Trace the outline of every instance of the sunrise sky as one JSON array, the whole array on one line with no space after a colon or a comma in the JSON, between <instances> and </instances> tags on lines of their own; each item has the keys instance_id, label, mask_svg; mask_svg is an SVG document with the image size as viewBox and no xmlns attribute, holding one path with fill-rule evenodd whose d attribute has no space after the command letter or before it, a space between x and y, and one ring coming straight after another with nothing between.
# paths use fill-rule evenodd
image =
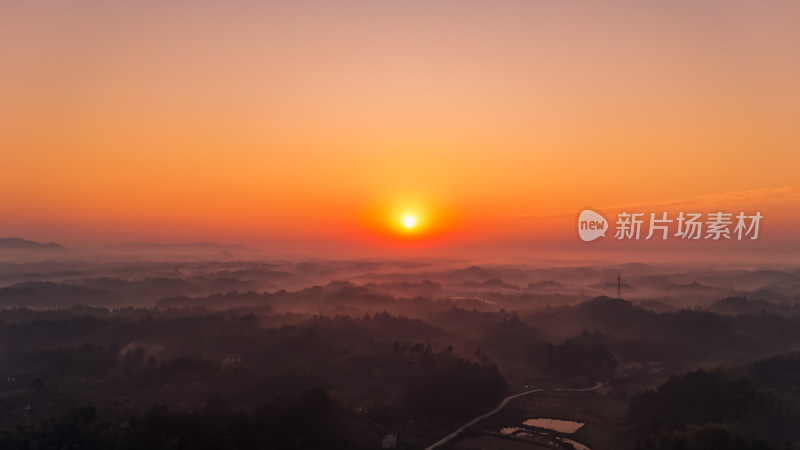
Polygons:
<instances>
[{"instance_id":1,"label":"sunrise sky","mask_svg":"<svg viewBox=\"0 0 800 450\"><path fill-rule=\"evenodd\" d=\"M621 209L762 212L762 249L800 250L800 125L800 3L795 1L466 1L462 0L229 2L94 1L7 2L0 6L0 235L80 246L137 241L238 243L277 252L334 256L479 252L535 251L562 245L578 251L592 244L577 243L575 221L580 210L588 207L611 214ZM413 228L402 223L408 215L416 219Z\"/></svg>"}]
</instances>

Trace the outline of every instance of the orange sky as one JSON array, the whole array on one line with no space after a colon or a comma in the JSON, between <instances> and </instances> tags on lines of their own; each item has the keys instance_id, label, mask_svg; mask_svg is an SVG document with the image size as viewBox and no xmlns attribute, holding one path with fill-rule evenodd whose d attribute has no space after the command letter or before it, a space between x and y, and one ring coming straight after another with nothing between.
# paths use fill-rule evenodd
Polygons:
<instances>
[{"instance_id":1,"label":"orange sky","mask_svg":"<svg viewBox=\"0 0 800 450\"><path fill-rule=\"evenodd\" d=\"M236 242L286 253L338 255L435 254L474 248L501 256L509 249L548 247L561 240L576 249L574 221L579 210L590 206L610 213L630 204L648 212L688 205L696 209L761 210L765 217L764 244L800 247L800 176L800 4L791 1L613 2L591 5L574 2L506 1L98 2L12 2L0 12L0 235L81 245L137 241L205 241ZM420 224L412 234L398 227L405 214L417 215Z\"/></svg>"}]
</instances>

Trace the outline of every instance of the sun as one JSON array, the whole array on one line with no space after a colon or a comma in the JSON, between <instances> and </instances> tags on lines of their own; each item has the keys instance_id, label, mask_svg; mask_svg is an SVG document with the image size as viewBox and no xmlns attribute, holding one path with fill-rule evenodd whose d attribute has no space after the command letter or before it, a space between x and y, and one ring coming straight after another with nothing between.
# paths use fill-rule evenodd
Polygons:
<instances>
[{"instance_id":1,"label":"sun","mask_svg":"<svg viewBox=\"0 0 800 450\"><path fill-rule=\"evenodd\" d=\"M416 218L413 216L407 216L403 218L403 223L406 228L413 228L416 224Z\"/></svg>"}]
</instances>

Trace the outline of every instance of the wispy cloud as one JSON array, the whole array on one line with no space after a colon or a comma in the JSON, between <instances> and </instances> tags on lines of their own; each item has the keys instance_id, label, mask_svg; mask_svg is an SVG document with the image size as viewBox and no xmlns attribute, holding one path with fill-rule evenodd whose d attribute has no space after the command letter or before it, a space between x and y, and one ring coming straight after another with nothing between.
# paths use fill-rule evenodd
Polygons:
<instances>
[{"instance_id":1,"label":"wispy cloud","mask_svg":"<svg viewBox=\"0 0 800 450\"><path fill-rule=\"evenodd\" d=\"M597 211L620 211L625 210L655 212L679 207L683 209L695 209L722 208L733 205L742 206L761 205L775 203L800 202L800 193L792 187L780 187L776 188L766 188L706 194L700 196L658 200L654 202L637 202L608 205L597 207ZM508 221L529 220L543 220L575 216L579 211L572 210L543 216L539 213L525 213L512 217Z\"/></svg>"}]
</instances>

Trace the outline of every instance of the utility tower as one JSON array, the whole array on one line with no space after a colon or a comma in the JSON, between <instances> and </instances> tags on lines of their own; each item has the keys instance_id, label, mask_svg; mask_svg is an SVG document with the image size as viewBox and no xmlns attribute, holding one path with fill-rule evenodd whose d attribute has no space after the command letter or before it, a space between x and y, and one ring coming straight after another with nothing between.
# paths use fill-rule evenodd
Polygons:
<instances>
[{"instance_id":1,"label":"utility tower","mask_svg":"<svg viewBox=\"0 0 800 450\"><path fill-rule=\"evenodd\" d=\"M617 298L621 298L621 276L619 272L618 271L617 284Z\"/></svg>"}]
</instances>

